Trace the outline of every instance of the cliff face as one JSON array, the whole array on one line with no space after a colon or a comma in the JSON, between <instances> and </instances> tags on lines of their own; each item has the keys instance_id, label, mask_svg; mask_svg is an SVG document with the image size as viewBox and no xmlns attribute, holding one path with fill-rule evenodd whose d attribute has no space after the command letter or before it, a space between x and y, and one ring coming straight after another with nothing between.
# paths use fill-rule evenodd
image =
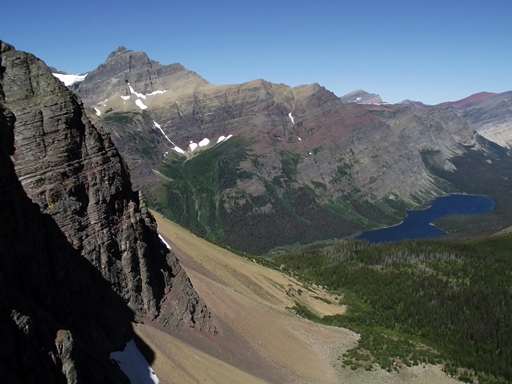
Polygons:
<instances>
[{"instance_id":1,"label":"cliff face","mask_svg":"<svg viewBox=\"0 0 512 384\"><path fill-rule=\"evenodd\" d=\"M467 120L471 127L482 136L506 148L512 148L512 92L506 92L493 95L484 95L487 96L470 104L466 104L459 107L455 106L458 112Z\"/></svg>"},{"instance_id":2,"label":"cliff face","mask_svg":"<svg viewBox=\"0 0 512 384\"><path fill-rule=\"evenodd\" d=\"M437 166L454 171L454 167L449 160L455 156L461 155L466 152L465 146L478 146L474 133L467 121L449 107L417 107L408 103L394 105L368 105L364 107L374 115L387 123L392 129L393 133L403 140L409 146L410 150L422 152L427 151L437 152L436 159Z\"/></svg>"},{"instance_id":3,"label":"cliff face","mask_svg":"<svg viewBox=\"0 0 512 384\"><path fill-rule=\"evenodd\" d=\"M0 284L2 288L1 314L3 345L12 348L2 350L9 362L2 368L16 377L30 381L63 382L58 372L63 372L68 382L75 382L75 376L90 382L122 382L126 378L108 361L108 353L122 348L130 333L130 322L148 318L169 326L185 325L207 331L213 331L209 313L174 256L159 240L154 219L148 211L142 194L132 191L127 168L108 136L94 127L86 116L79 99L58 81L44 64L32 55L18 51L1 41L0 67L1 137L1 256ZM100 367L96 372L96 359Z\"/></svg>"}]
</instances>

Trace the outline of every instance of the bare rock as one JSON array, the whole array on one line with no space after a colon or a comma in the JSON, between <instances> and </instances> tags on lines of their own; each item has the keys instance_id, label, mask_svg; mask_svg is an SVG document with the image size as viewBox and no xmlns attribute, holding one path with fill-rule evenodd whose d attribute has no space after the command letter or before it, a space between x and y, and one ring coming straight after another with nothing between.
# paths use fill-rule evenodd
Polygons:
<instances>
[{"instance_id":1,"label":"bare rock","mask_svg":"<svg viewBox=\"0 0 512 384\"><path fill-rule=\"evenodd\" d=\"M0 301L0 341L5 346L0 353L0 375L9 382L126 382L126 377L108 358L109 352L122 349L131 335L131 322L149 318L168 326L186 326L213 332L215 328L205 305L197 295L176 258L159 240L154 219L148 210L143 194L132 190L127 167L107 134L93 126L84 112L81 101L53 76L44 63L32 55L17 50L0 41L0 250L0 287L2 294Z\"/></svg>"}]
</instances>

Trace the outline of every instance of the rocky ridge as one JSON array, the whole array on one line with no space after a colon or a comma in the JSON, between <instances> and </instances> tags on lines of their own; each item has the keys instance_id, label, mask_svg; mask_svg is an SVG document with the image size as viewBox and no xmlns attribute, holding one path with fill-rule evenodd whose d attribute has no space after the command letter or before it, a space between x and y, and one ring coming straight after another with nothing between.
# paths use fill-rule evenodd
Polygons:
<instances>
[{"instance_id":1,"label":"rocky ridge","mask_svg":"<svg viewBox=\"0 0 512 384\"><path fill-rule=\"evenodd\" d=\"M472 129L476 131L482 136L506 148L512 148L512 92L503 92L505 93L485 95L488 96L470 104L468 103L456 108L457 112L468 121Z\"/></svg>"},{"instance_id":2,"label":"rocky ridge","mask_svg":"<svg viewBox=\"0 0 512 384\"><path fill-rule=\"evenodd\" d=\"M1 322L13 331L3 336L9 338L4 345L17 350L5 350L7 361L15 360L10 368L2 367L9 374L32 381L55 377L55 382L76 382L77 377L94 378L96 382L122 382L127 379L108 361L108 353L122 348L131 332L130 321L149 319L168 327L185 326L208 332L214 332L214 326L207 308L195 292L186 274L171 251L159 240L154 219L147 209L144 195L132 190L127 167L107 134L93 126L84 112L81 101L63 85L39 59L1 42L0 73L2 112L2 213L2 250L0 283L4 287L1 303ZM36 380L33 375L43 371L49 374ZM97 362L101 368L92 368Z\"/></svg>"}]
</instances>

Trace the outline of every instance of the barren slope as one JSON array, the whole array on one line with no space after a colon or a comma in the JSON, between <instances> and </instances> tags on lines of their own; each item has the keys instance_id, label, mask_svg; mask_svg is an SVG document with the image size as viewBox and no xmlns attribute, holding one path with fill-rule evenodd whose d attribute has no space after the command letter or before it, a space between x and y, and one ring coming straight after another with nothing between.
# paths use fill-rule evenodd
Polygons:
<instances>
[{"instance_id":1,"label":"barren slope","mask_svg":"<svg viewBox=\"0 0 512 384\"><path fill-rule=\"evenodd\" d=\"M415 367L393 375L380 370L371 372L344 370L337 358L357 343L358 335L346 329L324 326L304 320L285 308L294 306L294 300L299 300L320 315L344 312L345 308L336 304L336 298L316 286L310 291L297 281L280 271L266 268L195 237L188 231L154 213L157 219L159 231L172 248L186 270L195 288L216 318L219 334L211 337L182 331L172 334L167 330L157 329L152 324L137 326L136 332L153 349L154 355L153 367L162 383L195 383L199 382L232 383L270 382L277 383L322 383L369 382L390 383L413 382L417 383L440 382L452 382L436 367ZM331 301L331 305L314 297L323 297ZM290 286L296 291L294 298L290 294Z\"/></svg>"}]
</instances>

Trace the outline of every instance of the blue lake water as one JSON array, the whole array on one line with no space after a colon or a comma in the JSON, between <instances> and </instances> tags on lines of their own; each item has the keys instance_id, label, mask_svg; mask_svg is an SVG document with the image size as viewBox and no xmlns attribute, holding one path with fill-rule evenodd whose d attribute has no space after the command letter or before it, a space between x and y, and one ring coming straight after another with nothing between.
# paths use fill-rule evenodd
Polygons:
<instances>
[{"instance_id":1,"label":"blue lake water","mask_svg":"<svg viewBox=\"0 0 512 384\"><path fill-rule=\"evenodd\" d=\"M491 212L494 208L494 201L490 198L486 196L467 195L459 194L453 194L447 196L436 198L427 209L408 211L405 219L399 225L364 232L355 238L369 241L370 243L393 242L405 239L413 239L438 237L446 234L430 223L444 216L450 214L474 214L487 212Z\"/></svg>"}]
</instances>

